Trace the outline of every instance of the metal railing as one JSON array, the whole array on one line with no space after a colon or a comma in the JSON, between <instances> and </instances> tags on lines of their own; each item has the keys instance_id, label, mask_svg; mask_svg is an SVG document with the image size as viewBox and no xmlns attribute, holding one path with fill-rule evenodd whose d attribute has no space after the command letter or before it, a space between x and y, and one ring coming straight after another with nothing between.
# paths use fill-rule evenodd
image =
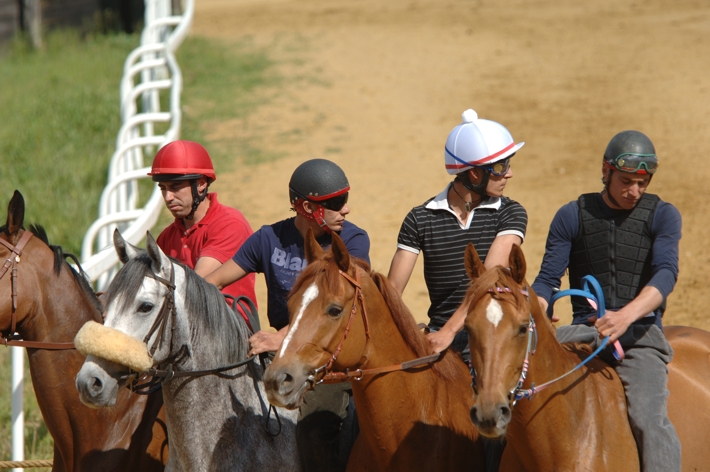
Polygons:
<instances>
[{"instance_id":1,"label":"metal railing","mask_svg":"<svg viewBox=\"0 0 710 472\"><path fill-rule=\"evenodd\" d=\"M162 205L162 198L157 185L153 185L153 190L143 207L139 208L139 180L146 178L150 168L150 162L144 162L144 156L151 158L161 146L179 138L181 123L180 95L182 90L182 74L173 54L189 32L194 13L194 0L145 0L145 26L141 36L141 44L129 54L125 62L120 87L120 110L122 124L117 136L116 149L110 161L107 184L100 197L98 218L88 229L83 241L81 255L82 267L99 291L106 287L115 273L119 261L111 243L113 230L119 228L124 238L133 244L139 243L146 233L157 221ZM12 461L24 461L24 426L22 389L23 381L24 348L12 346ZM161 111L161 90L168 96L168 111ZM165 128L164 132L156 133L157 128Z\"/></svg>"}]
</instances>

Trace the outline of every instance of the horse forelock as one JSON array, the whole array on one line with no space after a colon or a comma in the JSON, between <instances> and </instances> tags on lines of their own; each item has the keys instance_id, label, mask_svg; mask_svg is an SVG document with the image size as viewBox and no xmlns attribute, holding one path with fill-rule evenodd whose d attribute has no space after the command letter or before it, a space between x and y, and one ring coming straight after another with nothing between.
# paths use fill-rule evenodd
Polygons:
<instances>
[{"instance_id":1,"label":"horse forelock","mask_svg":"<svg viewBox=\"0 0 710 472\"><path fill-rule=\"evenodd\" d=\"M485 295L491 295L493 299L500 301L506 301L512 304L519 311L529 311L530 307L528 297L523 293L525 288L520 286L515 282L507 269L500 267L496 267L486 271L479 277L473 281L468 290L465 298L464 303L468 303L469 307L473 307L477 305Z\"/></svg>"}]
</instances>

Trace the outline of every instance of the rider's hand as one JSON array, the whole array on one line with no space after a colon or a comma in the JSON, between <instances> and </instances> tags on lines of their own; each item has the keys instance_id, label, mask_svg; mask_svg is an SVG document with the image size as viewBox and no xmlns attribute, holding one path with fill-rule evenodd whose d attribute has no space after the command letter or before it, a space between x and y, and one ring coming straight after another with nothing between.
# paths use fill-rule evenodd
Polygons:
<instances>
[{"instance_id":1,"label":"rider's hand","mask_svg":"<svg viewBox=\"0 0 710 472\"><path fill-rule=\"evenodd\" d=\"M274 332L264 331L263 330L257 332L249 338L249 342L251 348L248 354L250 356L257 355L264 352L273 352L279 349L285 336L285 331Z\"/></svg>"},{"instance_id":2,"label":"rider's hand","mask_svg":"<svg viewBox=\"0 0 710 472\"><path fill-rule=\"evenodd\" d=\"M456 333L453 333L443 327L441 330L435 332L431 332L426 335L426 339L429 344L430 353L433 354L439 353L446 349L452 342L454 338Z\"/></svg>"},{"instance_id":3,"label":"rider's hand","mask_svg":"<svg viewBox=\"0 0 710 472\"><path fill-rule=\"evenodd\" d=\"M606 311L603 317L596 319L595 326L599 333L600 337L610 336L609 342L612 343L617 340L620 336L626 332L629 327L636 319L631 312L628 314L622 309L618 311Z\"/></svg>"},{"instance_id":4,"label":"rider's hand","mask_svg":"<svg viewBox=\"0 0 710 472\"><path fill-rule=\"evenodd\" d=\"M538 301L542 309L543 313L547 316L547 309L549 305L547 301L547 300L542 297L538 296ZM554 312L551 318L550 318L553 323L559 321L560 319L559 317L554 315Z\"/></svg>"}]
</instances>

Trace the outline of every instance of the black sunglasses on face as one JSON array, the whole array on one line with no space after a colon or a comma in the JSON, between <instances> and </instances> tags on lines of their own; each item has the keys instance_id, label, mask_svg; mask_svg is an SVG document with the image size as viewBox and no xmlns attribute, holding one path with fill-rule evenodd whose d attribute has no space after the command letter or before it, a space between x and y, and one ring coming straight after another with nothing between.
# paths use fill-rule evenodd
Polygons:
<instances>
[{"instance_id":1,"label":"black sunglasses on face","mask_svg":"<svg viewBox=\"0 0 710 472\"><path fill-rule=\"evenodd\" d=\"M320 205L329 210L336 211L340 211L347 202L349 196L349 192L342 195L338 196L319 202L313 202Z\"/></svg>"}]
</instances>

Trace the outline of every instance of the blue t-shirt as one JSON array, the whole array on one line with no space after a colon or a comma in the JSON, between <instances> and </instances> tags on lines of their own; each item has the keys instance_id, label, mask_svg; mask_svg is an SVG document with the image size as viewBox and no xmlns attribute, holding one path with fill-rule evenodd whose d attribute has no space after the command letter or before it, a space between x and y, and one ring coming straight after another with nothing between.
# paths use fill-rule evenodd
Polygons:
<instances>
[{"instance_id":1,"label":"blue t-shirt","mask_svg":"<svg viewBox=\"0 0 710 472\"><path fill-rule=\"evenodd\" d=\"M232 258L246 273L257 272L265 274L268 293L268 306L267 315L271 326L278 330L289 324L287 301L288 295L296 279L307 264L304 253L304 240L295 226L295 216L271 225L265 225L248 238ZM345 220L339 234L350 254L369 263L369 252L370 244L369 237L364 230ZM325 233L316 239L322 248L330 247L332 239L330 234Z\"/></svg>"}]
</instances>

